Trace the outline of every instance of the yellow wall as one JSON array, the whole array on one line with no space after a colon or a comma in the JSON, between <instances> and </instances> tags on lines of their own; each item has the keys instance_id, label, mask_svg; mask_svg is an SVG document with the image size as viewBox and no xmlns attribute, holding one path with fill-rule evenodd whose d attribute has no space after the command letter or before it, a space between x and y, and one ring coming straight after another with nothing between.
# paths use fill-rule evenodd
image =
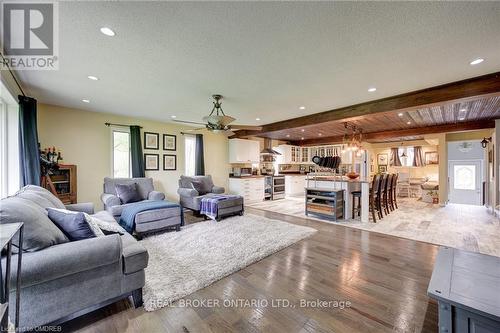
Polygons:
<instances>
[{"instance_id":1,"label":"yellow wall","mask_svg":"<svg viewBox=\"0 0 500 333\"><path fill-rule=\"evenodd\" d=\"M146 171L146 176L153 178L157 190L165 192L169 200L177 200L178 179L184 170L184 137L179 133L187 127L171 123L166 123L102 113L98 113L49 105L38 104L38 126L39 138L42 148L54 146L62 151L64 163L77 165L78 171L78 202L94 202L97 207L102 207L100 199L104 177L111 175L111 130L103 124L107 122L143 126L142 131L160 133L160 150L143 150L150 153L160 154L160 171ZM204 133L205 172L212 175L215 185L228 187L228 148L227 139L224 135L209 133ZM172 134L177 135L177 152L162 151L162 134ZM163 171L162 154L177 154L177 171Z\"/></svg>"}]
</instances>

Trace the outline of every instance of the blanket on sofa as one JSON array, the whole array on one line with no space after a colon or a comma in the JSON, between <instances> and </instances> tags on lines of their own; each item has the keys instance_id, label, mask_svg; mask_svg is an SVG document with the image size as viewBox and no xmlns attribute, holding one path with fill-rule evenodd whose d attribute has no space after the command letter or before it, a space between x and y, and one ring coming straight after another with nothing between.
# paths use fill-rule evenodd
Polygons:
<instances>
[{"instance_id":1,"label":"blanket on sofa","mask_svg":"<svg viewBox=\"0 0 500 333\"><path fill-rule=\"evenodd\" d=\"M215 195L211 196L202 198L201 203L200 210L200 214L203 214L210 218L214 220L217 218L218 212L218 206L220 201L223 201L232 198L239 197L236 195Z\"/></svg>"},{"instance_id":2,"label":"blanket on sofa","mask_svg":"<svg viewBox=\"0 0 500 333\"><path fill-rule=\"evenodd\" d=\"M182 207L177 203L170 202L166 201L162 201L144 200L145 201L138 202L124 208L120 217L119 224L128 232L132 234L135 228L135 216L141 212L159 209L165 208L178 207L181 211L181 217L183 216Z\"/></svg>"}]
</instances>

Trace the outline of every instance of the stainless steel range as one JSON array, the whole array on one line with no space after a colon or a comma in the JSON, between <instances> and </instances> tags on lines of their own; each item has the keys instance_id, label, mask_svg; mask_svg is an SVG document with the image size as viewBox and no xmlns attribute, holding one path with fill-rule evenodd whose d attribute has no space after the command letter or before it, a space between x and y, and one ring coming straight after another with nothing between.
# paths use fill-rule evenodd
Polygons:
<instances>
[{"instance_id":1,"label":"stainless steel range","mask_svg":"<svg viewBox=\"0 0 500 333\"><path fill-rule=\"evenodd\" d=\"M265 181L265 199L274 200L283 199L285 196L285 177L282 175L275 175L273 176L266 176Z\"/></svg>"}]
</instances>

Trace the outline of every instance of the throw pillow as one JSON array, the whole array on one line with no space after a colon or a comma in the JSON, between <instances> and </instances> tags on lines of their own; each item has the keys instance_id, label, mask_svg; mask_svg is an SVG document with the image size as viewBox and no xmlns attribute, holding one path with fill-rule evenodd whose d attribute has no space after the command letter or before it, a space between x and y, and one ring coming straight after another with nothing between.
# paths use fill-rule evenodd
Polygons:
<instances>
[{"instance_id":1,"label":"throw pillow","mask_svg":"<svg viewBox=\"0 0 500 333\"><path fill-rule=\"evenodd\" d=\"M140 201L142 200L140 195L137 189L137 185L135 183L131 184L116 184L115 187L116 194L123 204L131 203L135 202Z\"/></svg>"},{"instance_id":2,"label":"throw pillow","mask_svg":"<svg viewBox=\"0 0 500 333\"><path fill-rule=\"evenodd\" d=\"M72 212L70 211L66 212L59 209L47 208L48 214L49 219L68 237L70 241L76 241L84 239L97 237L96 236L86 221L84 213L78 212Z\"/></svg>"},{"instance_id":3,"label":"throw pillow","mask_svg":"<svg viewBox=\"0 0 500 333\"><path fill-rule=\"evenodd\" d=\"M85 217L85 219L93 233L98 237L105 236L105 235L97 224L89 214L85 213L83 213ZM77 214L80 212L76 211L73 211L65 209L61 209L53 208L51 209L67 214Z\"/></svg>"},{"instance_id":4,"label":"throw pillow","mask_svg":"<svg viewBox=\"0 0 500 333\"><path fill-rule=\"evenodd\" d=\"M111 222L105 221L94 216L92 216L88 215L88 217L97 228L105 235L109 234L110 233L117 233L123 235L124 230L115 222Z\"/></svg>"},{"instance_id":5,"label":"throw pillow","mask_svg":"<svg viewBox=\"0 0 500 333\"><path fill-rule=\"evenodd\" d=\"M204 185L205 185L202 181L198 180L192 180L192 182L191 183L194 188L199 194L200 195L204 195L208 193L206 190Z\"/></svg>"}]
</instances>

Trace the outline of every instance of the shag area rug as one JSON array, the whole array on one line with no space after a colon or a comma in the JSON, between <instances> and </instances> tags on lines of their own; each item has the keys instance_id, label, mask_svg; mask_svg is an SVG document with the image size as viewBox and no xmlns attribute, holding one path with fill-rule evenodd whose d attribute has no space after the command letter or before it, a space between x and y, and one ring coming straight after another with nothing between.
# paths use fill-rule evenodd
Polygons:
<instances>
[{"instance_id":1,"label":"shag area rug","mask_svg":"<svg viewBox=\"0 0 500 333\"><path fill-rule=\"evenodd\" d=\"M142 240L141 244L147 248L149 255L149 262L146 271L146 282L143 291L144 307L146 311L153 311L168 305L172 302L190 294L211 284L218 280L292 244L313 234L317 230L250 214L244 216L232 217L219 222L209 221L192 224L185 227L179 232L172 232L153 235Z\"/></svg>"}]
</instances>

